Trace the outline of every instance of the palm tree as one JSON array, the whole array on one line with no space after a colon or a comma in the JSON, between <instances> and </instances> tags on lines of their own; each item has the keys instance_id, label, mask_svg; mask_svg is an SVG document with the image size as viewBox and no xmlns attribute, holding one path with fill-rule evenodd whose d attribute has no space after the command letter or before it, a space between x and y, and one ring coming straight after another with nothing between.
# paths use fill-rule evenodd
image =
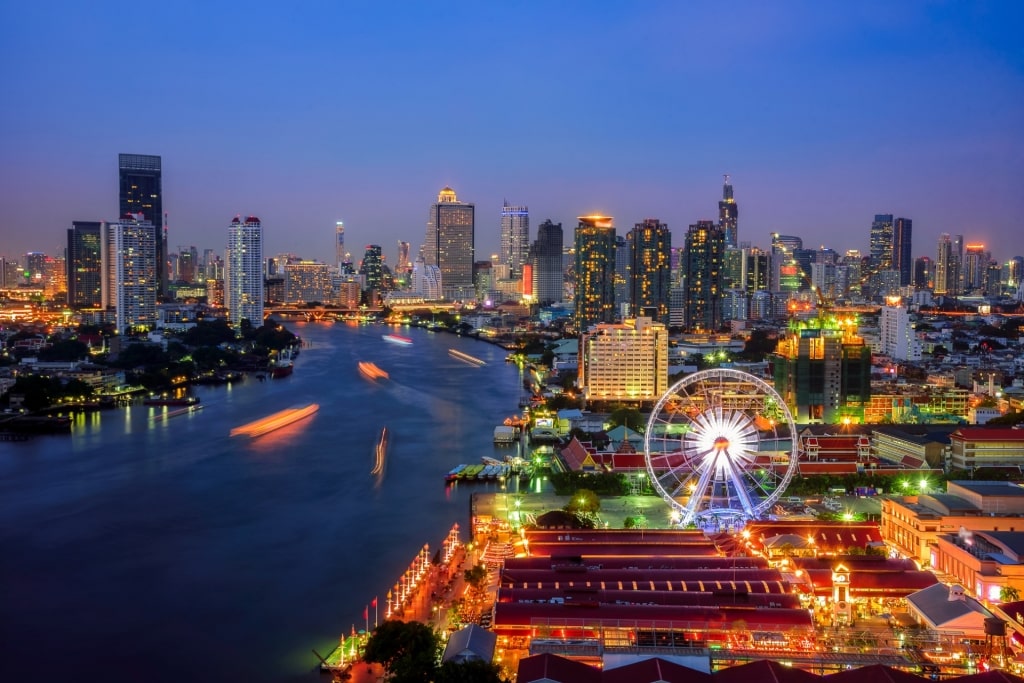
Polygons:
<instances>
[{"instance_id":1,"label":"palm tree","mask_svg":"<svg viewBox=\"0 0 1024 683\"><path fill-rule=\"evenodd\" d=\"M1018 601L1020 598L1020 594L1017 588L1008 585L1000 587L999 596L1000 601L1005 603Z\"/></svg>"}]
</instances>

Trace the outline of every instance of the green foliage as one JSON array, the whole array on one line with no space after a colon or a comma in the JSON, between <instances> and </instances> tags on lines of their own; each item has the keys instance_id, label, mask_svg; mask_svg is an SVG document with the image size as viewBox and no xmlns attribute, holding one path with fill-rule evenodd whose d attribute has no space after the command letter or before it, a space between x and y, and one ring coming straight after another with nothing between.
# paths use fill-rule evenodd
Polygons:
<instances>
[{"instance_id":1,"label":"green foliage","mask_svg":"<svg viewBox=\"0 0 1024 683\"><path fill-rule=\"evenodd\" d=\"M37 411L48 407L65 397L90 397L93 393L93 389L85 383L78 380L63 382L58 378L38 375L20 375L6 395L8 402L10 394L19 394L24 396L22 406L29 411Z\"/></svg>"},{"instance_id":2,"label":"green foliage","mask_svg":"<svg viewBox=\"0 0 1024 683\"><path fill-rule=\"evenodd\" d=\"M507 679L501 678L501 670L499 666L482 660L472 660L460 663L449 661L439 667L433 681L437 683L507 683Z\"/></svg>"},{"instance_id":3,"label":"green foliage","mask_svg":"<svg viewBox=\"0 0 1024 683\"><path fill-rule=\"evenodd\" d=\"M1008 585L1000 587L999 596L1000 602L1017 602L1020 598L1020 594L1017 588Z\"/></svg>"},{"instance_id":4,"label":"green foliage","mask_svg":"<svg viewBox=\"0 0 1024 683\"><path fill-rule=\"evenodd\" d=\"M115 367L128 368L154 368L164 366L170 361L168 356L159 345L146 343L129 343L117 354L116 358L109 363Z\"/></svg>"},{"instance_id":5,"label":"green foliage","mask_svg":"<svg viewBox=\"0 0 1024 683\"><path fill-rule=\"evenodd\" d=\"M434 631L427 625L417 621L407 622L388 620L378 626L368 640L363 657L368 662L381 664L389 672L391 683L419 683L432 680L436 672L440 649L440 641Z\"/></svg>"},{"instance_id":6,"label":"green foliage","mask_svg":"<svg viewBox=\"0 0 1024 683\"><path fill-rule=\"evenodd\" d=\"M627 477L621 473L594 473L572 472L551 473L550 479L557 495L571 495L582 489L605 496L612 496L625 495L630 492Z\"/></svg>"},{"instance_id":7,"label":"green foliage","mask_svg":"<svg viewBox=\"0 0 1024 683\"><path fill-rule=\"evenodd\" d=\"M600 498L594 491L587 489L577 489L563 509L568 512L576 514L593 515L599 512L601 508Z\"/></svg>"},{"instance_id":8,"label":"green foliage","mask_svg":"<svg viewBox=\"0 0 1024 683\"><path fill-rule=\"evenodd\" d=\"M236 338L235 330L230 327L225 319L210 321L201 321L194 327L186 331L182 336L182 342L191 347L214 347L224 343L233 343Z\"/></svg>"},{"instance_id":9,"label":"green foliage","mask_svg":"<svg viewBox=\"0 0 1024 683\"><path fill-rule=\"evenodd\" d=\"M616 426L624 426L635 431L642 432L646 424L646 421L638 408L620 405L614 408L609 415L608 422Z\"/></svg>"},{"instance_id":10,"label":"green foliage","mask_svg":"<svg viewBox=\"0 0 1024 683\"><path fill-rule=\"evenodd\" d=\"M473 567L464 571L464 579L467 585L475 590L482 591L486 585L488 578L488 573L485 565L478 564Z\"/></svg>"},{"instance_id":11,"label":"green foliage","mask_svg":"<svg viewBox=\"0 0 1024 683\"><path fill-rule=\"evenodd\" d=\"M258 346L266 349L279 351L289 347L295 344L297 340L296 335L277 323L272 319L268 319L265 325L245 335L245 338Z\"/></svg>"},{"instance_id":12,"label":"green foliage","mask_svg":"<svg viewBox=\"0 0 1024 683\"><path fill-rule=\"evenodd\" d=\"M86 344L77 340L63 340L55 342L52 346L40 349L37 355L40 361L51 362L70 361L79 361L88 357L88 348Z\"/></svg>"},{"instance_id":13,"label":"green foliage","mask_svg":"<svg viewBox=\"0 0 1024 683\"><path fill-rule=\"evenodd\" d=\"M570 397L565 395L557 395L547 400L546 403L548 409L554 411L579 407L580 403L579 399Z\"/></svg>"}]
</instances>

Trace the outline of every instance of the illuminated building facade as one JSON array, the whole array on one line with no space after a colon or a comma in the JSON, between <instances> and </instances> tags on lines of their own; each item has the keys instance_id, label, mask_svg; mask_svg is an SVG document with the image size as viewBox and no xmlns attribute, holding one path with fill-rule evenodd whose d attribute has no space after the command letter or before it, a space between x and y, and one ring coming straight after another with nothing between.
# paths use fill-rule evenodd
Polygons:
<instances>
[{"instance_id":1,"label":"illuminated building facade","mask_svg":"<svg viewBox=\"0 0 1024 683\"><path fill-rule=\"evenodd\" d=\"M893 235L893 214L880 214L875 216L871 226L870 239L869 266L873 274L885 270L891 269L893 265L893 248L894 244Z\"/></svg>"},{"instance_id":2,"label":"illuminated building facade","mask_svg":"<svg viewBox=\"0 0 1024 683\"><path fill-rule=\"evenodd\" d=\"M162 202L162 166L161 157L156 155L119 154L119 216L142 214L143 218L150 223L154 232L155 257L158 294L166 293L167 286L167 239Z\"/></svg>"},{"instance_id":3,"label":"illuminated building facade","mask_svg":"<svg viewBox=\"0 0 1024 683\"><path fill-rule=\"evenodd\" d=\"M114 223L107 224L106 247L104 251L108 256L109 291L113 294L111 303L115 310L116 329L120 334L134 327L149 327L156 323L157 282L156 259L156 233L153 224L139 215L133 217L129 215Z\"/></svg>"},{"instance_id":4,"label":"illuminated building facade","mask_svg":"<svg viewBox=\"0 0 1024 683\"><path fill-rule=\"evenodd\" d=\"M284 290L283 295L285 304L299 304L315 302L324 303L333 300L333 283L328 264L307 260L301 260L297 262L289 262L284 267Z\"/></svg>"},{"instance_id":5,"label":"illuminated building facade","mask_svg":"<svg viewBox=\"0 0 1024 683\"><path fill-rule=\"evenodd\" d=\"M934 263L931 258L924 256L916 259L914 265L914 273L912 281L913 286L918 289L931 289L934 285Z\"/></svg>"},{"instance_id":6,"label":"illuminated building facade","mask_svg":"<svg viewBox=\"0 0 1024 683\"><path fill-rule=\"evenodd\" d=\"M581 333L597 323L611 323L614 319L614 289L616 254L615 228L611 217L593 215L579 217L575 235L575 258L574 263L575 285L575 326Z\"/></svg>"},{"instance_id":7,"label":"illuminated building facade","mask_svg":"<svg viewBox=\"0 0 1024 683\"><path fill-rule=\"evenodd\" d=\"M340 267L340 265L346 261L345 240L345 226L343 221L337 221L335 231L335 265Z\"/></svg>"},{"instance_id":8,"label":"illuminated building facade","mask_svg":"<svg viewBox=\"0 0 1024 683\"><path fill-rule=\"evenodd\" d=\"M232 221L228 229L228 238L225 254L225 302L229 319L234 327L241 326L242 320L248 320L253 327L259 327L263 324L264 308L264 295L262 241L262 224L256 216L249 216L244 221L237 215Z\"/></svg>"},{"instance_id":9,"label":"illuminated building facade","mask_svg":"<svg viewBox=\"0 0 1024 683\"><path fill-rule=\"evenodd\" d=\"M724 263L725 241L722 229L710 221L701 221L689 226L685 241L683 273L685 294L685 326L690 332L715 332L722 324L721 300L722 294L722 270Z\"/></svg>"},{"instance_id":10,"label":"illuminated building facade","mask_svg":"<svg viewBox=\"0 0 1024 683\"><path fill-rule=\"evenodd\" d=\"M734 249L738 248L738 207L734 199L733 192L733 188L728 175L724 175L723 197L719 204L719 225L723 231L725 240L725 247L728 249Z\"/></svg>"},{"instance_id":11,"label":"illuminated building facade","mask_svg":"<svg viewBox=\"0 0 1024 683\"><path fill-rule=\"evenodd\" d=\"M579 382L588 401L654 401L661 397L668 388L668 334L666 326L642 316L636 319L628 319L621 324L599 324L580 334L579 355Z\"/></svg>"},{"instance_id":12,"label":"illuminated building facade","mask_svg":"<svg viewBox=\"0 0 1024 683\"><path fill-rule=\"evenodd\" d=\"M563 232L561 223L554 223L550 220L545 220L538 228L536 238L530 249L530 261L533 267L533 292L535 300L542 305L561 301L563 297L564 270L562 261L563 243Z\"/></svg>"},{"instance_id":13,"label":"illuminated building facade","mask_svg":"<svg viewBox=\"0 0 1024 683\"><path fill-rule=\"evenodd\" d=\"M983 244L966 244L962 270L962 292L966 294L973 294L982 293L986 290L987 273L990 256Z\"/></svg>"},{"instance_id":14,"label":"illuminated building facade","mask_svg":"<svg viewBox=\"0 0 1024 683\"><path fill-rule=\"evenodd\" d=\"M439 267L444 298L452 300L470 300L476 297L473 278L475 223L475 206L471 203L460 202L452 188L446 186L440 192L436 203L432 205L428 219L423 254L425 264Z\"/></svg>"},{"instance_id":15,"label":"illuminated building facade","mask_svg":"<svg viewBox=\"0 0 1024 683\"><path fill-rule=\"evenodd\" d=\"M365 277L366 288L373 290L381 290L384 285L384 273L382 249L380 245L371 244L365 247L364 255L361 266L360 271Z\"/></svg>"},{"instance_id":16,"label":"illuminated building facade","mask_svg":"<svg viewBox=\"0 0 1024 683\"><path fill-rule=\"evenodd\" d=\"M870 399L871 350L857 334L855 322L820 318L807 321L792 321L787 334L780 339L775 353L771 358L775 389L785 400L798 424L817 422L836 425L845 417L859 422L863 419L861 412Z\"/></svg>"},{"instance_id":17,"label":"illuminated building facade","mask_svg":"<svg viewBox=\"0 0 1024 683\"><path fill-rule=\"evenodd\" d=\"M803 248L802 238L794 236L771 233L771 279L769 285L769 292L797 292L801 287L802 272L795 256L796 251Z\"/></svg>"},{"instance_id":18,"label":"illuminated building facade","mask_svg":"<svg viewBox=\"0 0 1024 683\"><path fill-rule=\"evenodd\" d=\"M671 235L667 226L657 219L651 218L635 225L625 238L629 246L630 268L630 299L631 311L638 316L649 316L667 326L669 320L669 293L671 285L671 270L670 266L671 246Z\"/></svg>"},{"instance_id":19,"label":"illuminated building facade","mask_svg":"<svg viewBox=\"0 0 1024 683\"><path fill-rule=\"evenodd\" d=\"M500 249L500 262L510 267L510 277L514 279L521 278L523 265L528 262L529 245L529 214L527 206L514 206L505 201L502 208L501 216Z\"/></svg>"},{"instance_id":20,"label":"illuminated building facade","mask_svg":"<svg viewBox=\"0 0 1024 683\"><path fill-rule=\"evenodd\" d=\"M904 361L920 361L922 357L922 346L910 321L907 309L901 303L899 297L892 297L887 300L885 305L881 309L879 319L882 348L883 353L893 359Z\"/></svg>"},{"instance_id":21,"label":"illuminated building facade","mask_svg":"<svg viewBox=\"0 0 1024 683\"><path fill-rule=\"evenodd\" d=\"M102 304L102 274L101 222L74 221L67 234L68 239L67 250L67 276L68 306L74 310L100 308Z\"/></svg>"}]
</instances>

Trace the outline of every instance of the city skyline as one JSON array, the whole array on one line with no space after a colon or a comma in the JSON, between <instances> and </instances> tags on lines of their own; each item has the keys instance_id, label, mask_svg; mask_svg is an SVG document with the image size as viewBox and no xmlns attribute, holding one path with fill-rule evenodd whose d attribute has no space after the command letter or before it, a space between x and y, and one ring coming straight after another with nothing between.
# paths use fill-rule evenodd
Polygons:
<instances>
[{"instance_id":1,"label":"city skyline","mask_svg":"<svg viewBox=\"0 0 1024 683\"><path fill-rule=\"evenodd\" d=\"M306 6L290 9L257 3L244 16L216 3L194 7L67 6L60 13L23 5L3 9L5 91L16 106L0 111L0 255L19 258L29 251L56 253L73 221L117 220L117 154L160 155L169 252L183 245L224 250L223 227L235 214L261 216L266 254L290 252L329 263L335 259L335 225L344 220L350 253L380 243L391 266L399 239L418 251L426 223L424 209L446 184L476 206L476 261L499 252L502 199L529 206L535 226L547 219L571 226L580 214L612 215L619 236L647 218L658 218L682 241L688 225L717 217L723 174L729 174L741 208L737 239L766 249L771 232L800 235L807 247L868 250L872 217L889 213L913 220L913 257L935 257L939 234L962 234L969 243L983 243L1000 262L1024 252L1024 197L1016 190L1024 173L1024 53L1003 29L1024 13L1015 3L826 6L797 2L771 8L741 2L728 9L654 2L643 6L526 4L515 9L454 4L445 14L412 5L398 15L384 6ZM152 76L125 87L117 51L94 48L129 34L139 25L160 26L162 42L146 56ZM261 35L266 43L242 57L223 35ZM496 48L489 36L495 27L532 38ZM458 32L460 40L431 40L436 33Z\"/></svg>"}]
</instances>

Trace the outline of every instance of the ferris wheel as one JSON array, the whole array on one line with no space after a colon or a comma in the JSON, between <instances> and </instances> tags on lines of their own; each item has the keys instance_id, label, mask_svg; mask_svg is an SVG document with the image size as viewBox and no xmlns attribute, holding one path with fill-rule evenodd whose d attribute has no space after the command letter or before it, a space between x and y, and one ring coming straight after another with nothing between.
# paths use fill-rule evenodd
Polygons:
<instances>
[{"instance_id":1,"label":"ferris wheel","mask_svg":"<svg viewBox=\"0 0 1024 683\"><path fill-rule=\"evenodd\" d=\"M799 440L791 413L780 396L770 384L752 374L732 369L721 368L701 371L684 377L664 394L651 411L644 437L644 451L647 473L655 489L672 508L672 515L681 525L694 524L704 527L722 527L761 517L779 500L795 473L798 465Z\"/></svg>"}]
</instances>

